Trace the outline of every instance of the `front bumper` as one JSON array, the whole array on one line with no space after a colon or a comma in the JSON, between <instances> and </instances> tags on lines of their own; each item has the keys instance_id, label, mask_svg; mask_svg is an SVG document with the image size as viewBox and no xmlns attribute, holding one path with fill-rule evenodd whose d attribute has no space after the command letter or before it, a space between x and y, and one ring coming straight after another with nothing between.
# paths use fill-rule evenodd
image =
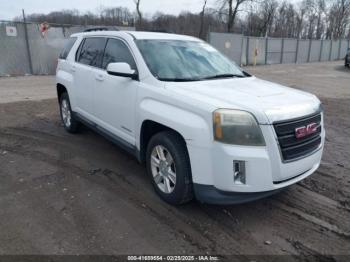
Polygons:
<instances>
[{"instance_id":1,"label":"front bumper","mask_svg":"<svg viewBox=\"0 0 350 262\"><path fill-rule=\"evenodd\" d=\"M223 205L228 205L241 204L257 200L276 194L280 192L289 186L294 184L304 179L309 176L317 170L319 164L316 164L314 168L304 173L292 178L282 182L274 183L274 184L279 186L274 189L269 191L257 192L240 192L224 191L220 190L213 186L208 185L194 184L194 191L196 198L199 202L210 204Z\"/></svg>"},{"instance_id":2,"label":"front bumper","mask_svg":"<svg viewBox=\"0 0 350 262\"><path fill-rule=\"evenodd\" d=\"M221 191L217 189L213 186L206 185L194 184L194 192L197 200L202 203L220 205L230 205L241 204L254 201L279 193L281 189L277 190L264 192L246 193L229 192Z\"/></svg>"},{"instance_id":3,"label":"front bumper","mask_svg":"<svg viewBox=\"0 0 350 262\"><path fill-rule=\"evenodd\" d=\"M322 141L321 145L315 152L296 161L290 162L283 162L273 127L267 125L261 127L267 146L265 147L232 146L214 142L209 148L192 146L188 143L188 148L191 161L193 183L196 196L199 201L215 204L234 204L252 201L275 193L306 178L316 171L320 164L322 156L325 136L324 129L321 134ZM245 161L246 184L234 184L234 178L233 161Z\"/></svg>"}]
</instances>

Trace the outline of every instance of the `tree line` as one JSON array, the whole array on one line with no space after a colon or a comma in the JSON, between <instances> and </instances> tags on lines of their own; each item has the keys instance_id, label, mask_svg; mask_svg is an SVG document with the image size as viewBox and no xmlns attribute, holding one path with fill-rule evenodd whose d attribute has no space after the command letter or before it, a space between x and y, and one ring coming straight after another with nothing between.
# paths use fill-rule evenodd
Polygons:
<instances>
[{"instance_id":1,"label":"tree line","mask_svg":"<svg viewBox=\"0 0 350 262\"><path fill-rule=\"evenodd\" d=\"M350 38L350 0L302 0L298 2L287 0L282 1L274 0L203 0L203 5L200 13L183 12L178 15L173 15L157 12L150 16L144 15L142 11L142 0L134 0L135 11L124 7L102 8L96 13L88 12L83 14L76 10L65 10L52 12L48 14L31 14L27 16L28 20L34 22L46 22L56 24L95 25L118 26L135 26L137 30L162 31L190 35L205 39L209 31L217 32L241 33L248 36L293 38L308 39L329 39Z\"/></svg>"}]
</instances>

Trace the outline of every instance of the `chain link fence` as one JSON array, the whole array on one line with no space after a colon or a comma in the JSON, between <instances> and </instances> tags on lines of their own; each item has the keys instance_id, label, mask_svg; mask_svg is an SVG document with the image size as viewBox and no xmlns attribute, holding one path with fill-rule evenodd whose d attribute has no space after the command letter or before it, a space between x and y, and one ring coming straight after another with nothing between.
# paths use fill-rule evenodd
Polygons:
<instances>
[{"instance_id":1,"label":"chain link fence","mask_svg":"<svg viewBox=\"0 0 350 262\"><path fill-rule=\"evenodd\" d=\"M71 34L84 31L86 28L94 26L56 25L51 25L48 31L43 35L40 30L40 24L6 21L0 21L0 76L34 75L50 75L55 73L58 56L64 45L65 41ZM122 30L136 30L132 27L123 27Z\"/></svg>"},{"instance_id":2,"label":"chain link fence","mask_svg":"<svg viewBox=\"0 0 350 262\"><path fill-rule=\"evenodd\" d=\"M273 64L296 63L303 63L342 60L346 55L347 49L350 48L350 40L345 39L339 40L311 40L297 39L275 38L252 37L248 37L238 34L216 33L211 32L209 35L209 43L211 44L238 64L245 65L260 65Z\"/></svg>"},{"instance_id":3,"label":"chain link fence","mask_svg":"<svg viewBox=\"0 0 350 262\"><path fill-rule=\"evenodd\" d=\"M27 75L31 74L38 75L47 75L54 74L56 68L58 56L63 47L65 41L71 34L83 31L90 26L62 25L51 25L48 31L43 35L40 30L40 24L8 21L0 21L0 76L6 76ZM339 60L344 58L347 50L350 46L350 40L309 40L293 39L271 38L247 37L238 34L218 33L209 33L209 40L210 43L238 64L245 65L283 64L284 63L302 63ZM122 30L135 30L135 28L129 27L123 27Z\"/></svg>"}]
</instances>

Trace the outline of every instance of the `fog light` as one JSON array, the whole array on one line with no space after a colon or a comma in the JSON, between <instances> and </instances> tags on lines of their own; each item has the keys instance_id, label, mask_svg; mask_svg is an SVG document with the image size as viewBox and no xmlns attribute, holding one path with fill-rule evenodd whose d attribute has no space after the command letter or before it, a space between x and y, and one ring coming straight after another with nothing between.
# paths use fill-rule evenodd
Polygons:
<instances>
[{"instance_id":1,"label":"fog light","mask_svg":"<svg viewBox=\"0 0 350 262\"><path fill-rule=\"evenodd\" d=\"M246 177L245 166L245 162L243 161L233 161L233 165L234 177L233 175L234 184L241 185L247 184L246 183Z\"/></svg>"}]
</instances>

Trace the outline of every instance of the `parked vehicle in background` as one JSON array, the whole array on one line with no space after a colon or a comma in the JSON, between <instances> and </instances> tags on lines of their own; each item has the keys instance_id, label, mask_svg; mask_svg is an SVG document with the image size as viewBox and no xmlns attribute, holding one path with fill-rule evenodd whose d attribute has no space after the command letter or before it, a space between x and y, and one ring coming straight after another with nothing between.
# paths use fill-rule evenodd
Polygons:
<instances>
[{"instance_id":1,"label":"parked vehicle in background","mask_svg":"<svg viewBox=\"0 0 350 262\"><path fill-rule=\"evenodd\" d=\"M350 48L348 48L347 53L345 57L345 67L350 67Z\"/></svg>"},{"instance_id":2,"label":"parked vehicle in background","mask_svg":"<svg viewBox=\"0 0 350 262\"><path fill-rule=\"evenodd\" d=\"M259 79L247 73L204 41L192 37L172 34L143 32L103 31L74 34L71 38L59 59L57 71L57 91L62 120L66 131L76 133L80 123L84 123L122 147L146 164L147 170L155 190L162 199L171 204L183 204L195 197L200 201L215 204L230 204L247 202L270 195L302 180L316 171L320 164L325 138L321 103L314 95Z\"/></svg>"}]
</instances>

